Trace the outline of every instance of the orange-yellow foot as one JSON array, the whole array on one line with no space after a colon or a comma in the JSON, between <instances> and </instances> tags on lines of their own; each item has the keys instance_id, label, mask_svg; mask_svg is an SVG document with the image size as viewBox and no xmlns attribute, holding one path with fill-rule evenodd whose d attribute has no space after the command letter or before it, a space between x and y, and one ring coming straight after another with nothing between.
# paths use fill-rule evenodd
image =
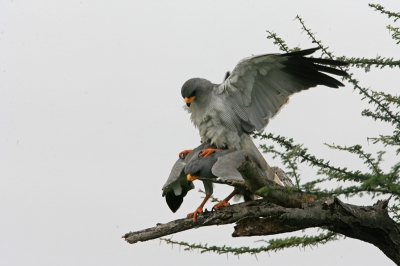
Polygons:
<instances>
[{"instance_id":1,"label":"orange-yellow foot","mask_svg":"<svg viewBox=\"0 0 400 266\"><path fill-rule=\"evenodd\" d=\"M230 203L224 200L222 200L222 201L214 205L213 208L214 209L216 210L222 207L226 207L230 205Z\"/></svg>"},{"instance_id":2,"label":"orange-yellow foot","mask_svg":"<svg viewBox=\"0 0 400 266\"><path fill-rule=\"evenodd\" d=\"M190 149L188 150L184 150L182 151L178 154L179 158L184 159L187 155L189 153L193 150Z\"/></svg>"},{"instance_id":3,"label":"orange-yellow foot","mask_svg":"<svg viewBox=\"0 0 400 266\"><path fill-rule=\"evenodd\" d=\"M199 177L197 176L193 176L189 174L187 174L187 180L189 181L193 181L197 179Z\"/></svg>"},{"instance_id":4,"label":"orange-yellow foot","mask_svg":"<svg viewBox=\"0 0 400 266\"><path fill-rule=\"evenodd\" d=\"M199 155L201 157L206 157L218 150L219 149L211 148L207 148L209 149L202 150Z\"/></svg>"},{"instance_id":5,"label":"orange-yellow foot","mask_svg":"<svg viewBox=\"0 0 400 266\"><path fill-rule=\"evenodd\" d=\"M196 222L197 219L197 215L203 212L202 208L198 207L194 212L187 214L187 217L193 217L193 222Z\"/></svg>"}]
</instances>

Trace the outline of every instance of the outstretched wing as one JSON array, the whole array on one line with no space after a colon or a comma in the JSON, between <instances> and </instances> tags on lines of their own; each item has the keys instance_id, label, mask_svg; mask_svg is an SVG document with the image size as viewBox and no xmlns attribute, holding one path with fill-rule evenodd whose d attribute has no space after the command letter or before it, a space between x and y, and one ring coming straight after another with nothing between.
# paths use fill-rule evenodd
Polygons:
<instances>
[{"instance_id":1,"label":"outstretched wing","mask_svg":"<svg viewBox=\"0 0 400 266\"><path fill-rule=\"evenodd\" d=\"M236 116L241 122L242 129L248 133L254 130L262 131L268 123L270 118L274 117L282 107L289 100L289 96L297 92L319 85L323 85L334 88L345 85L325 73L343 76L347 76L346 72L323 65L343 66L348 64L340 61L326 59L305 57L315 52L318 48L314 48L286 54L271 54L255 56L243 59L237 65L231 74L222 84L218 85L214 88L214 97L223 99L226 104L230 105L229 108L235 111Z\"/></svg>"}]
</instances>

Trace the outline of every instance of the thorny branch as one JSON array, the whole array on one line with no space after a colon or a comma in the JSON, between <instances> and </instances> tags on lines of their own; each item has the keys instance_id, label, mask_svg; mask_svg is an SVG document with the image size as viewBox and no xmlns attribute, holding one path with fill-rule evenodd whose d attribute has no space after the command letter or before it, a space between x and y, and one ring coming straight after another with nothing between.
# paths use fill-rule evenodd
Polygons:
<instances>
[{"instance_id":1,"label":"thorny branch","mask_svg":"<svg viewBox=\"0 0 400 266\"><path fill-rule=\"evenodd\" d=\"M367 242L376 246L396 263L400 264L400 226L389 217L387 210L389 200L379 201L373 206L357 206L344 203L335 197L317 199L314 195L305 194L295 189L266 186L256 191L263 199L232 205L213 212L206 212L198 216L196 223L190 218L180 219L163 224L158 224L154 227L134 232L127 233L123 237L128 243L132 244L157 238L196 228L208 226L229 224L236 223L235 229L232 236L237 237L261 235L270 235L316 227L328 228L330 231ZM253 179L252 184L256 184L255 180L265 178L265 176L257 176L243 175L243 171L249 170L245 167L252 163L250 160L245 160L244 164L238 168L245 180ZM257 175L259 171L251 172Z\"/></svg>"}]
</instances>

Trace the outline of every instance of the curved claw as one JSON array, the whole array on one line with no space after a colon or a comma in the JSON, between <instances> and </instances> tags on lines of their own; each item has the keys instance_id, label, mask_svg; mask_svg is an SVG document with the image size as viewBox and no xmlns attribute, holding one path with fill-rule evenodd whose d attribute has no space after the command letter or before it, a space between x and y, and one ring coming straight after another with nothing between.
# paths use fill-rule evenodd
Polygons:
<instances>
[{"instance_id":1,"label":"curved claw","mask_svg":"<svg viewBox=\"0 0 400 266\"><path fill-rule=\"evenodd\" d=\"M240 191L236 190L238 189L233 189L235 190L231 193L224 199L218 203L214 205L212 210L216 210L222 207L226 207L230 205L229 200Z\"/></svg>"},{"instance_id":2,"label":"curved claw","mask_svg":"<svg viewBox=\"0 0 400 266\"><path fill-rule=\"evenodd\" d=\"M230 203L224 200L222 200L222 201L214 205L213 208L214 210L218 210L219 208L224 207L230 206Z\"/></svg>"},{"instance_id":3,"label":"curved claw","mask_svg":"<svg viewBox=\"0 0 400 266\"><path fill-rule=\"evenodd\" d=\"M193 217L193 222L196 222L197 220L197 214L203 213L203 212L202 208L198 207L194 212L187 214L187 217Z\"/></svg>"},{"instance_id":4,"label":"curved claw","mask_svg":"<svg viewBox=\"0 0 400 266\"><path fill-rule=\"evenodd\" d=\"M203 212L203 208L208 199L210 198L211 194L206 194L205 198L204 199L200 205L193 213L190 213L186 216L188 217L192 217L193 215L193 222L196 222L197 218L197 214L201 213Z\"/></svg>"},{"instance_id":5,"label":"curved claw","mask_svg":"<svg viewBox=\"0 0 400 266\"><path fill-rule=\"evenodd\" d=\"M206 157L218 150L219 149L211 148L207 148L209 149L202 150L199 155L201 157Z\"/></svg>"},{"instance_id":6,"label":"curved claw","mask_svg":"<svg viewBox=\"0 0 400 266\"><path fill-rule=\"evenodd\" d=\"M178 154L179 158L184 159L185 159L185 158L187 155L189 153L193 150L189 149L188 150L184 150L182 151Z\"/></svg>"}]
</instances>

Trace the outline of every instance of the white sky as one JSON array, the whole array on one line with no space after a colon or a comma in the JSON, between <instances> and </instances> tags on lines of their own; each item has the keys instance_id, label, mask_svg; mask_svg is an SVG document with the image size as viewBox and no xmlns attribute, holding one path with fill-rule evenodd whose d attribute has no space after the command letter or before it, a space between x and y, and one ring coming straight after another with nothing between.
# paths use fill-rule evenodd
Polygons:
<instances>
[{"instance_id":1,"label":"white sky","mask_svg":"<svg viewBox=\"0 0 400 266\"><path fill-rule=\"evenodd\" d=\"M239 258L180 251L177 246L160 245L158 240L130 245L120 238L126 232L140 230L183 217L199 205L202 196L193 190L176 213L172 214L161 195L161 189L180 150L197 146L200 138L183 109L180 87L190 77L203 77L217 83L222 81L226 71L231 70L240 59L255 54L280 52L267 37L266 30L275 31L292 47L310 48L314 46L294 18L298 13L323 42L337 55L374 58L377 54L398 59L400 54L385 25L394 23L367 6L368 1L98 1L0 1L0 265L162 265L238 265L258 262L254 256L244 255ZM267 131L291 137L309 147L313 154L329 159L334 163L355 168L363 167L356 157L329 150L323 142L345 145L361 144L373 153L381 148L367 143L367 138L390 132L390 126L374 123L359 114L367 105L360 101L360 96L348 85L338 90L319 87L294 96L289 105L267 126ZM276 253L257 255L259 264L308 265L320 262L326 265L393 265L375 246L349 239L312 249L300 250L296 248ZM259 246L255 241L272 237L230 238L234 225L196 229L174 235L173 239L210 245ZM398 69L380 71L374 69L368 74L355 70L356 76L364 86L390 93L398 93ZM389 10L399 12L400 1L378 1ZM232 189L219 186L215 189L215 197L223 198ZM305 181L314 179L316 173L305 168L302 172ZM370 200L350 199L351 204L371 204ZM389 153L384 163L387 168L396 159ZM270 164L280 166L280 161L269 159ZM203 186L196 183L196 190Z\"/></svg>"}]
</instances>

